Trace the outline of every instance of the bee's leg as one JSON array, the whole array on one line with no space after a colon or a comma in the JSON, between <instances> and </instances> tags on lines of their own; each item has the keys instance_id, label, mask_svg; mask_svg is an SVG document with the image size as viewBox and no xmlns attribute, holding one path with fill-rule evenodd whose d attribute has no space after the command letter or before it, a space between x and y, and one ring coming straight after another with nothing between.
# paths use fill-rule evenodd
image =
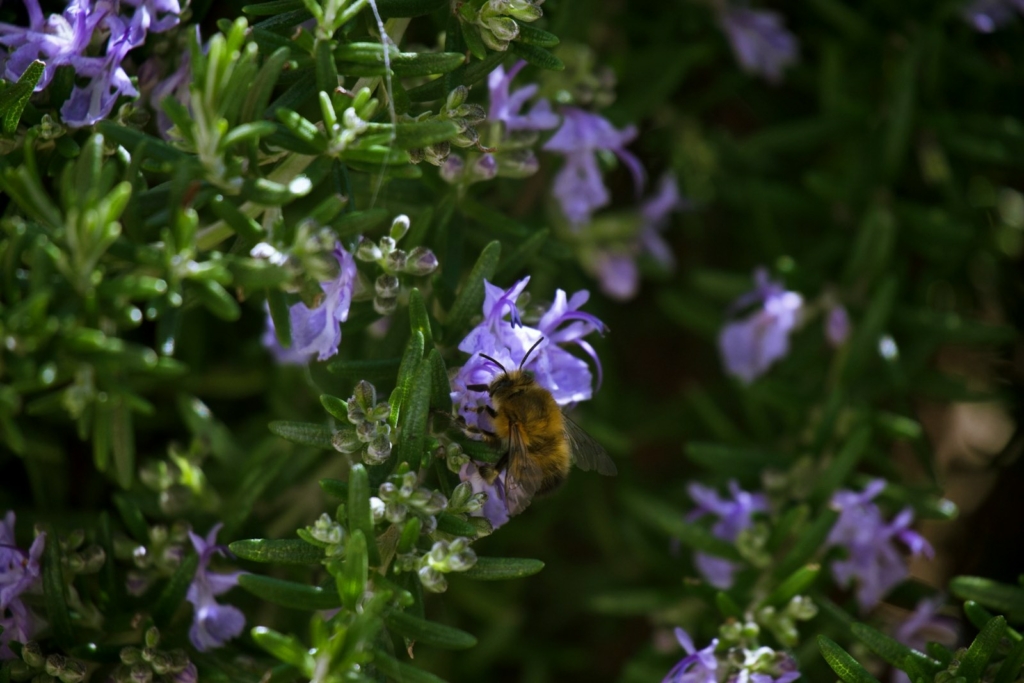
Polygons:
<instances>
[{"instance_id":1,"label":"bee's leg","mask_svg":"<svg viewBox=\"0 0 1024 683\"><path fill-rule=\"evenodd\" d=\"M485 404L477 408L477 413L486 412L492 418L496 417L498 413L492 406Z\"/></svg>"},{"instance_id":2,"label":"bee's leg","mask_svg":"<svg viewBox=\"0 0 1024 683\"><path fill-rule=\"evenodd\" d=\"M506 468L508 460L508 455L506 452L495 464L484 464L479 467L479 472L482 478L491 486L497 478L498 474Z\"/></svg>"}]
</instances>

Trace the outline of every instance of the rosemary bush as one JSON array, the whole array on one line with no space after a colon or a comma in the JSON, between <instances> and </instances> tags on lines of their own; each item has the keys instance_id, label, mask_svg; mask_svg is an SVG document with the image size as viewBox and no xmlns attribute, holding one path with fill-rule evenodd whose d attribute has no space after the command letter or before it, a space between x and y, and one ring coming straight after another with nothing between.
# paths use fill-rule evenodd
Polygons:
<instances>
[{"instance_id":1,"label":"rosemary bush","mask_svg":"<svg viewBox=\"0 0 1024 683\"><path fill-rule=\"evenodd\" d=\"M289 0L243 3L169 0L25 0L0 6L0 590L0 683L11 681L630 681L787 683L802 680L1014 683L1024 679L1024 590L1020 582L1021 327L1024 322L1024 120L1017 91L1024 80L1024 9L1017 0L761 3L728 0L610 3L581 0ZM481 433L496 429L486 384L520 367L609 452L620 476L574 471L560 490L513 516L525 479ZM536 418L526 423L534 459L546 434Z\"/></svg>"}]
</instances>

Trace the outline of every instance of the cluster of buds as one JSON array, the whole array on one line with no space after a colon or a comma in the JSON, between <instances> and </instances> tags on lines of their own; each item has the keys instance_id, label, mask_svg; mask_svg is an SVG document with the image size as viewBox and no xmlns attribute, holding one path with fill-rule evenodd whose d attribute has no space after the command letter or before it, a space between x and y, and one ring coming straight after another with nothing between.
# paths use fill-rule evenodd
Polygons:
<instances>
[{"instance_id":1,"label":"cluster of buds","mask_svg":"<svg viewBox=\"0 0 1024 683\"><path fill-rule=\"evenodd\" d=\"M360 453L362 461L368 465L377 465L386 461L391 453L391 425L387 422L390 412L390 405L385 401L377 403L376 388L364 379L355 386L354 395L346 401L348 421L355 427L342 427L332 434L332 445L337 451L348 454Z\"/></svg>"},{"instance_id":2,"label":"cluster of buds","mask_svg":"<svg viewBox=\"0 0 1024 683\"><path fill-rule=\"evenodd\" d=\"M482 509L486 498L486 493L481 492L477 493L473 492L470 482L466 481L459 484L452 492L447 507L446 511L451 514L457 515L466 514L471 514Z\"/></svg>"},{"instance_id":3,"label":"cluster of buds","mask_svg":"<svg viewBox=\"0 0 1024 683\"><path fill-rule=\"evenodd\" d=\"M450 541L443 540L435 542L430 551L420 558L417 573L424 588L429 591L437 593L445 591L447 587L447 581L445 575L452 572L466 571L476 564L477 558L475 553L469 546L470 541L462 536Z\"/></svg>"},{"instance_id":4,"label":"cluster of buds","mask_svg":"<svg viewBox=\"0 0 1024 683\"><path fill-rule=\"evenodd\" d=\"M606 66L599 65L597 55L589 46L581 43L564 43L559 48L559 57L565 65L565 69L557 72L547 70L543 75L544 82L543 91L551 94L557 103L600 110L610 106L615 100L616 78L613 70Z\"/></svg>"},{"instance_id":5,"label":"cluster of buds","mask_svg":"<svg viewBox=\"0 0 1024 683\"><path fill-rule=\"evenodd\" d=\"M756 522L750 526L740 531L735 540L735 545L742 558L752 566L763 569L771 563L771 555L767 549L770 534L770 530L764 522Z\"/></svg>"},{"instance_id":6,"label":"cluster of buds","mask_svg":"<svg viewBox=\"0 0 1024 683\"><path fill-rule=\"evenodd\" d=\"M773 682L777 678L796 671L796 663L790 655L783 651L779 651L757 644L761 629L756 622L749 620L741 621L731 620L720 627L719 632L722 644L715 650L716 657L726 671L737 673L740 680L759 680L758 675L770 677ZM808 606L816 613L814 605L807 598L798 597L787 608L788 612L791 606L795 613L801 614L800 619L808 619L814 616L802 616L809 613ZM722 645L726 646L723 652Z\"/></svg>"},{"instance_id":7,"label":"cluster of buds","mask_svg":"<svg viewBox=\"0 0 1024 683\"><path fill-rule=\"evenodd\" d=\"M73 574L90 574L98 572L106 560L106 554L103 548L95 543L82 547L85 539L84 530L77 529L59 540L63 552L62 563L63 571Z\"/></svg>"},{"instance_id":8,"label":"cluster of buds","mask_svg":"<svg viewBox=\"0 0 1024 683\"><path fill-rule=\"evenodd\" d=\"M448 470L458 475L463 466L470 461L470 457L464 452L463 447L458 443L453 441L445 444L439 444L437 448L433 451L434 456L440 458L444 458Z\"/></svg>"},{"instance_id":9,"label":"cluster of buds","mask_svg":"<svg viewBox=\"0 0 1024 683\"><path fill-rule=\"evenodd\" d=\"M145 647L128 646L121 649L120 654L121 663L113 672L110 679L116 683L195 683L198 679L197 669L182 649L164 650L157 649L160 641L159 630L152 626L145 634Z\"/></svg>"},{"instance_id":10,"label":"cluster of buds","mask_svg":"<svg viewBox=\"0 0 1024 683\"><path fill-rule=\"evenodd\" d=\"M431 250L422 246L417 246L408 252L397 247L397 243L408 233L410 225L409 217L400 214L394 220L388 234L375 243L363 236L356 248L355 257L361 261L377 263L384 272L375 280L373 301L374 309L381 315L391 314L396 309L401 286L399 275L425 276L434 272L438 266L438 259Z\"/></svg>"},{"instance_id":11,"label":"cluster of buds","mask_svg":"<svg viewBox=\"0 0 1024 683\"><path fill-rule=\"evenodd\" d=\"M487 119L487 112L482 105L466 102L470 90L465 86L458 86L449 93L438 114L426 112L415 118L406 118L411 121L421 121L426 120L449 121L457 126L458 134L449 141L440 142L423 148L409 150L413 163L424 161L436 166L442 166L449 157L452 145L462 148L479 147L480 136L476 127Z\"/></svg>"},{"instance_id":12,"label":"cluster of buds","mask_svg":"<svg viewBox=\"0 0 1024 683\"><path fill-rule=\"evenodd\" d=\"M21 659L12 661L7 665L12 680L22 681L30 679L34 682L47 683L79 683L85 679L87 672L85 663L77 659L59 654L44 655L41 646L36 641L30 641L21 646Z\"/></svg>"},{"instance_id":13,"label":"cluster of buds","mask_svg":"<svg viewBox=\"0 0 1024 683\"><path fill-rule=\"evenodd\" d=\"M187 524L178 522L169 528L163 525L150 526L148 532L149 538L147 544L140 544L125 536L114 536L114 553L119 560L130 560L136 568L128 572L127 591L132 595L136 596L144 594L155 580L170 577L180 565L185 553L186 544L189 543Z\"/></svg>"},{"instance_id":14,"label":"cluster of buds","mask_svg":"<svg viewBox=\"0 0 1024 683\"><path fill-rule=\"evenodd\" d=\"M793 597L782 611L770 606L765 606L757 611L755 617L757 622L769 630L781 644L787 647L795 647L799 641L799 633L796 627L796 622L810 620L818 614L818 608L808 596L797 595Z\"/></svg>"},{"instance_id":15,"label":"cluster of buds","mask_svg":"<svg viewBox=\"0 0 1024 683\"><path fill-rule=\"evenodd\" d=\"M337 156L347 150L368 128L368 123L376 113L378 106L377 100L372 98L370 88L363 88L352 98L348 107L343 106L348 96L338 93L333 100L324 92L320 91L319 100L328 140L327 154ZM337 109L342 109L341 118L337 114Z\"/></svg>"},{"instance_id":16,"label":"cluster of buds","mask_svg":"<svg viewBox=\"0 0 1024 683\"><path fill-rule=\"evenodd\" d=\"M323 548L327 558L343 557L346 535L344 527L327 513L323 513L314 524L296 531L300 538L313 545Z\"/></svg>"},{"instance_id":17,"label":"cluster of buds","mask_svg":"<svg viewBox=\"0 0 1024 683\"><path fill-rule=\"evenodd\" d=\"M205 458L209 449L209 441L198 437L193 439L188 449L183 448L181 444L173 443L168 447L168 458L164 460L151 460L139 469L139 477L144 485L157 493L161 511L170 517L183 516L202 493L205 497L211 497L215 494L206 487L206 477L200 464Z\"/></svg>"},{"instance_id":18,"label":"cluster of buds","mask_svg":"<svg viewBox=\"0 0 1024 683\"><path fill-rule=\"evenodd\" d=\"M371 498L371 507L375 523L385 520L395 524L402 523L410 513L420 518L423 524L422 533L432 533L436 528L436 515L447 509L449 503L445 496L439 492L417 486L417 476L415 472L407 471L391 475L379 488L378 497Z\"/></svg>"},{"instance_id":19,"label":"cluster of buds","mask_svg":"<svg viewBox=\"0 0 1024 683\"><path fill-rule=\"evenodd\" d=\"M484 0L486 1L464 2L458 10L459 18L466 24L473 25L479 32L480 38L487 47L496 51L507 51L510 42L519 36L519 26L517 22L532 22L544 15L539 6L544 0Z\"/></svg>"}]
</instances>

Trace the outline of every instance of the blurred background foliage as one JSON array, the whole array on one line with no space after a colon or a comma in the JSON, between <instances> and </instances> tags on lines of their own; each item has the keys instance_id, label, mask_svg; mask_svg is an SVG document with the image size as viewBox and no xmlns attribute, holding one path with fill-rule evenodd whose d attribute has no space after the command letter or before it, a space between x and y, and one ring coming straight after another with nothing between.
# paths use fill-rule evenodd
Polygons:
<instances>
[{"instance_id":1,"label":"blurred background foliage","mask_svg":"<svg viewBox=\"0 0 1024 683\"><path fill-rule=\"evenodd\" d=\"M763 488L767 468L788 500L801 500L819 472L812 463L830 462L856 423L873 429L859 469L901 483L891 502L911 501L936 545L939 559L914 573L934 589L965 572L1014 582L1020 569L1020 395L1023 363L1017 331L1024 325L1024 120L1019 93L1024 77L1024 20L983 36L962 20L958 1L761 3L780 12L800 42L800 59L774 86L740 71L709 5L698 2L547 0L540 26L563 39L554 51L572 70L585 44L616 75L615 98L605 112L618 127L636 121L641 133L632 147L648 169L650 184L670 169L693 206L665 233L680 263L673 274L641 260L642 290L628 306L596 295L587 306L612 332L594 343L604 365L604 385L574 416L614 456L621 474L614 481L576 472L561 491L474 546L481 555L543 559L546 569L529 579L487 584L452 577L446 598L426 600L427 616L476 634L480 644L464 653L418 648L415 663L451 681L658 680L678 657L666 640L671 625L704 623L693 639L704 644L717 629L689 558L622 503L631 496L665 501L682 514L692 506L685 485L695 478L718 486L735 477L745 489ZM334 453L286 443L266 430L270 420L321 420L320 393L348 397L358 378L275 364L260 342L266 315L259 295L231 305L251 265L229 247L220 265L231 278L165 277L163 286L138 281L76 299L72 286L39 299L4 299L4 347L0 352L0 508L20 511L19 541L37 521L65 528L101 528L113 502L139 508L150 520L174 519L185 508L197 530L225 521L221 539L286 538L335 504L316 485L324 477L343 477L345 466ZM438 254L442 269L432 284L446 305L483 245L497 238L506 256L546 226L554 235L494 278L502 288L529 273L534 300L597 286L575 263L572 244L600 237L572 234L546 197L556 168L550 157L526 180L476 185L459 198L427 167L423 183L397 178L377 187L373 173L352 174L357 209L387 208L370 232L399 210L410 214L416 237ZM714 343L730 302L750 288L750 272L764 264L820 314L793 335L790 355L749 388L725 377ZM407 336L403 308L382 340L365 330L376 318L365 302L343 326L340 360L399 357ZM35 233L8 225L3 238L4 290L11 293L54 267L33 254ZM256 623L303 634L309 618L235 591L232 598ZM846 305L854 332L849 345L835 352L821 332L830 303ZM239 17L242 2L192 3L208 37L219 19ZM609 221L635 202L626 170L617 166L608 179L616 200ZM412 22L405 43L433 46L444 26L429 17ZM796 650L807 681L832 675L813 647ZM154 200L172 207L188 190L188 179L173 175ZM105 179L100 195L116 190L115 178L84 156L79 174ZM529 69L547 95L556 96L564 74ZM739 463L703 446L712 442L764 459ZM805 627L809 633L834 633L840 626L825 613ZM157 314L176 291L185 301L171 323ZM963 514L953 522L935 500L954 497ZM892 601L909 609L923 589L912 585ZM227 652L256 652L245 634ZM110 268L140 256L110 251ZM202 462L194 477L165 471ZM304 569L285 569L279 575L304 580ZM104 335L67 334L84 325ZM173 337L173 358L160 346ZM145 213L135 200L125 210Z\"/></svg>"}]
</instances>

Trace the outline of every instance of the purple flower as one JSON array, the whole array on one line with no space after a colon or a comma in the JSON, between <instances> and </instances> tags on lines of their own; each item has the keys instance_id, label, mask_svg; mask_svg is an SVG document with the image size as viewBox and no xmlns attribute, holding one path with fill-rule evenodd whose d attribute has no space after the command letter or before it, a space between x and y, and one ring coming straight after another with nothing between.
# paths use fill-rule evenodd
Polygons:
<instances>
[{"instance_id":1,"label":"purple flower","mask_svg":"<svg viewBox=\"0 0 1024 683\"><path fill-rule=\"evenodd\" d=\"M835 493L830 504L840 514L826 541L826 546L841 546L847 550L847 558L832 563L833 576L840 586L847 587L856 579L856 594L861 610L865 612L877 605L888 592L907 577L908 571L905 559L895 544L896 539L907 547L914 556L921 554L931 557L933 553L931 546L924 538L909 528L914 516L911 508L905 508L891 522L886 523L878 506L871 502L885 488L885 481L880 479L870 483L861 494L844 489Z\"/></svg>"},{"instance_id":2,"label":"purple flower","mask_svg":"<svg viewBox=\"0 0 1024 683\"><path fill-rule=\"evenodd\" d=\"M487 497L482 509L471 513L472 516L484 517L490 522L492 529L496 529L505 524L509 519L507 504L505 500L504 485L505 472L500 472L497 479L493 485L487 483L479 473L477 465L471 462L463 465L459 472L460 480L470 482L473 493L485 493Z\"/></svg>"},{"instance_id":3,"label":"purple flower","mask_svg":"<svg viewBox=\"0 0 1024 683\"><path fill-rule=\"evenodd\" d=\"M171 97L184 106L190 106L191 65L191 50L185 49L182 54L176 70L162 80L158 80L164 71L163 61L156 57L150 58L140 67L139 80L144 93L148 91L148 100L151 107L157 111L157 127L162 137L169 140L168 133L174 124L161 105L166 98ZM203 45L198 24L195 28L195 38L198 45ZM202 47L204 53L207 47Z\"/></svg>"},{"instance_id":4,"label":"purple flower","mask_svg":"<svg viewBox=\"0 0 1024 683\"><path fill-rule=\"evenodd\" d=\"M559 118L551 109L549 102L545 99L538 100L526 115L520 113L526 102L537 93L539 85L531 84L510 93L511 82L527 63L519 59L506 74L503 66L499 65L488 77L488 85L490 97L490 107L488 117L491 121L503 122L507 131L526 130L537 131L555 128L559 123Z\"/></svg>"},{"instance_id":5,"label":"purple flower","mask_svg":"<svg viewBox=\"0 0 1024 683\"><path fill-rule=\"evenodd\" d=\"M542 149L566 155L565 163L555 179L554 194L558 200L567 219L576 227L588 223L595 210L609 203L610 195L603 182L596 155L598 151L606 150L614 152L629 169L634 178L637 194L641 192L645 177L645 172L639 160L624 147L638 135L635 126L629 126L621 131L616 129L603 117L577 108L563 107L563 124Z\"/></svg>"},{"instance_id":6,"label":"purple flower","mask_svg":"<svg viewBox=\"0 0 1024 683\"><path fill-rule=\"evenodd\" d=\"M664 678L662 683L717 683L716 671L718 667L718 662L714 652L719 640L714 638L708 646L700 650L696 650L690 637L682 628L675 628L675 636L688 655L677 663Z\"/></svg>"},{"instance_id":7,"label":"purple flower","mask_svg":"<svg viewBox=\"0 0 1024 683\"><path fill-rule=\"evenodd\" d=\"M711 529L713 536L735 543L741 532L753 526L753 513L768 511L767 498L762 494L754 494L742 490L735 480L728 482L732 499L720 497L715 490L694 482L688 486L688 493L698 505L686 518L689 522L710 514L719 517ZM695 564L708 583L719 589L727 589L732 586L735 572L739 569L739 565L731 561L699 552L695 556Z\"/></svg>"},{"instance_id":8,"label":"purple flower","mask_svg":"<svg viewBox=\"0 0 1024 683\"><path fill-rule=\"evenodd\" d=\"M4 77L13 80L19 77L33 60L39 59L45 62L44 74L34 90L41 91L49 84L57 68L68 65L73 67L79 79L90 79L85 85L76 85L60 111L65 124L74 127L90 125L110 114L119 96L136 97L138 93L121 65L128 52L143 43L148 30L163 31L177 24L180 7L177 0L125 0L125 4L136 7L130 18L116 14L117 3L106 1L72 0L62 15L54 14L44 19L38 0L24 0L31 24L27 28L0 23L0 43L11 50L4 66ZM104 56L87 56L86 52L100 27L108 35Z\"/></svg>"},{"instance_id":9,"label":"purple flower","mask_svg":"<svg viewBox=\"0 0 1024 683\"><path fill-rule=\"evenodd\" d=\"M787 355L789 348L789 336L798 321L798 314L803 304L803 299L799 294L785 290L781 284L770 280L765 269L757 269L754 274L756 285L754 290L739 297L729 309L734 313L752 305L757 307L744 318L730 322L724 326L719 336L719 349L727 372L748 384L766 372L770 366Z\"/></svg>"},{"instance_id":10,"label":"purple flower","mask_svg":"<svg viewBox=\"0 0 1024 683\"><path fill-rule=\"evenodd\" d=\"M636 254L647 253L664 268L671 270L675 265L675 259L670 247L660 234L668 225L671 213L687 208L689 204L680 196L675 178L671 172L661 177L657 193L644 201L641 207L642 225L634 242L614 248L597 249L586 266L598 278L602 291L611 298L622 301L634 298L639 288L639 273L635 260Z\"/></svg>"},{"instance_id":11,"label":"purple flower","mask_svg":"<svg viewBox=\"0 0 1024 683\"><path fill-rule=\"evenodd\" d=\"M21 599L22 594L39 586L41 572L40 559L45 546L46 534L41 532L34 540L27 554L16 546L14 530L16 518L14 511L8 511L0 524L0 626L4 627L0 639L0 659L11 659L14 655L8 647L9 641L27 642L34 634L38 625L35 617Z\"/></svg>"},{"instance_id":12,"label":"purple flower","mask_svg":"<svg viewBox=\"0 0 1024 683\"><path fill-rule=\"evenodd\" d=\"M938 614L945 600L940 596L929 599L922 599L910 616L899 625L894 634L895 639L906 646L924 652L928 642L937 642L948 647L954 647L959 638L955 620ZM893 671L892 683L911 683L909 678L903 671Z\"/></svg>"},{"instance_id":13,"label":"purple flower","mask_svg":"<svg viewBox=\"0 0 1024 683\"><path fill-rule=\"evenodd\" d=\"M762 76L769 82L775 84L781 82L782 72L788 65L797 61L798 41L783 25L783 19L779 13L727 6L719 13L719 19L741 68L748 73Z\"/></svg>"},{"instance_id":14,"label":"purple flower","mask_svg":"<svg viewBox=\"0 0 1024 683\"><path fill-rule=\"evenodd\" d=\"M984 33L990 33L1010 22L1013 18L1015 12L1024 14L1024 0L975 0L963 8L962 17L978 31Z\"/></svg>"},{"instance_id":15,"label":"purple flower","mask_svg":"<svg viewBox=\"0 0 1024 683\"><path fill-rule=\"evenodd\" d=\"M279 363L301 364L309 361L313 353L317 354L317 358L322 361L336 354L341 340L340 323L347 320L357 277L354 257L338 243L333 252L339 266L339 274L333 279L321 283L323 298L317 306L311 309L302 301L290 307L289 316L292 344L286 350L277 342L272 322L268 312L268 330L262 338L264 345L272 352Z\"/></svg>"},{"instance_id":16,"label":"purple flower","mask_svg":"<svg viewBox=\"0 0 1024 683\"><path fill-rule=\"evenodd\" d=\"M238 584L238 578L241 572L235 572L224 574L210 572L208 567L211 559L215 553L225 554L225 547L216 545L217 534L223 525L218 522L208 533L205 539L189 531L190 538L199 558L198 568L185 598L193 605L195 611L194 620L189 632L190 641L200 652L223 646L225 642L239 635L244 627L245 619L241 611L234 606L218 604L214 598Z\"/></svg>"},{"instance_id":17,"label":"purple flower","mask_svg":"<svg viewBox=\"0 0 1024 683\"><path fill-rule=\"evenodd\" d=\"M460 413L471 426L480 426L477 408L488 403L487 393L469 390L468 385L487 384L502 371L479 354L491 355L507 369L517 368L530 348L542 338L523 368L534 373L537 382L551 393L559 405L567 405L591 398L593 380L588 364L561 347L576 344L596 362L600 384L601 366L594 348L583 338L593 332L603 333L606 329L603 323L594 316L579 310L590 296L584 289L569 298L563 290L557 290L554 302L534 327L523 325L515 302L530 280L527 276L507 290L503 290L485 281L484 319L460 342L459 349L472 355L452 380L452 398Z\"/></svg>"},{"instance_id":18,"label":"purple flower","mask_svg":"<svg viewBox=\"0 0 1024 683\"><path fill-rule=\"evenodd\" d=\"M851 329L849 317L845 307L838 305L832 308L827 315L825 326L825 334L826 338L833 347L837 348L843 345L849 337Z\"/></svg>"}]
</instances>

